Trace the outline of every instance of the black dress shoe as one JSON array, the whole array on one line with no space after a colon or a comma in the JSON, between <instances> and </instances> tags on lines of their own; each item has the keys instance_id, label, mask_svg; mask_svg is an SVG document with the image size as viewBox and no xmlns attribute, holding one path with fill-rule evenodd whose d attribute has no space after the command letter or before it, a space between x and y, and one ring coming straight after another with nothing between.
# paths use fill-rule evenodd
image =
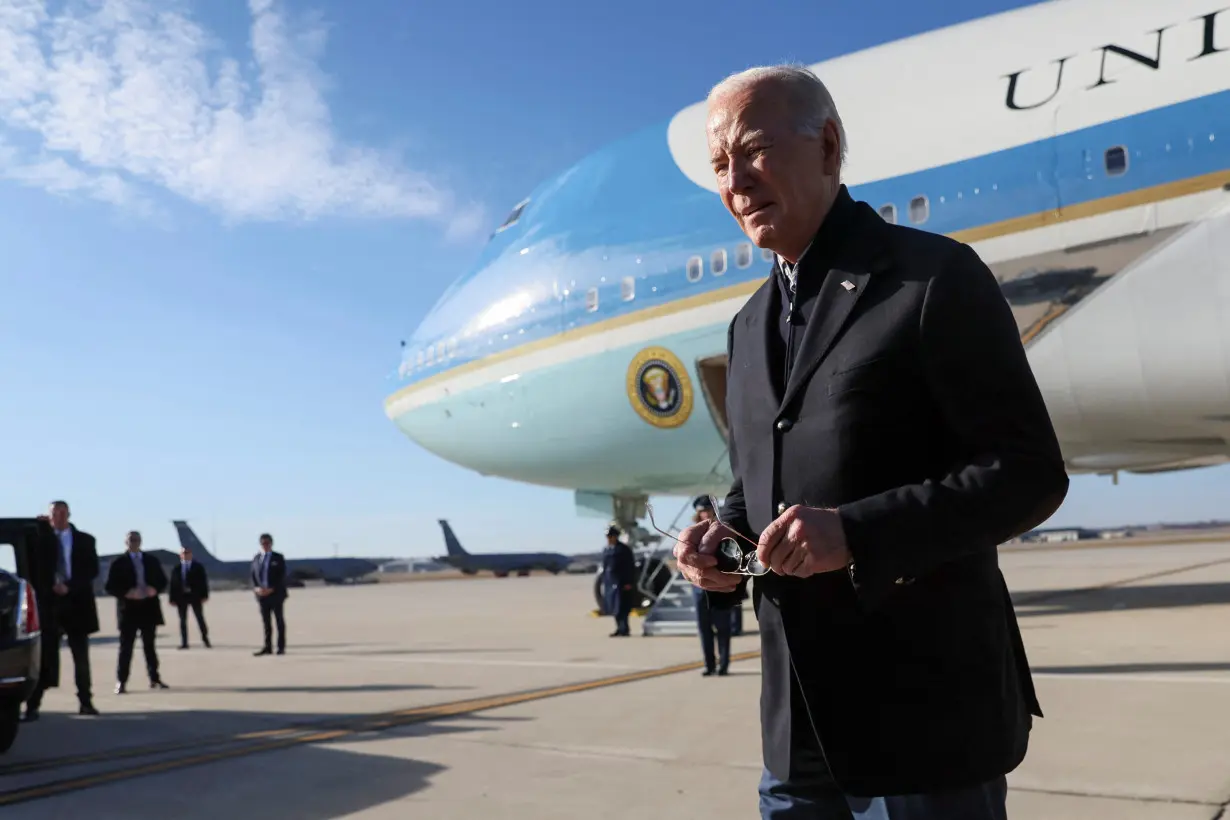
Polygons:
<instances>
[{"instance_id":1,"label":"black dress shoe","mask_svg":"<svg viewBox=\"0 0 1230 820\"><path fill-rule=\"evenodd\" d=\"M176 648L179 650L186 650L190 647L186 644L183 644Z\"/></svg>"},{"instance_id":2,"label":"black dress shoe","mask_svg":"<svg viewBox=\"0 0 1230 820\"><path fill-rule=\"evenodd\" d=\"M258 656L271 655L272 653L271 649L265 648L254 653L253 652L254 656Z\"/></svg>"},{"instance_id":3,"label":"black dress shoe","mask_svg":"<svg viewBox=\"0 0 1230 820\"><path fill-rule=\"evenodd\" d=\"M32 708L27 707L23 717L23 722L36 722L39 718L39 708Z\"/></svg>"},{"instance_id":4,"label":"black dress shoe","mask_svg":"<svg viewBox=\"0 0 1230 820\"><path fill-rule=\"evenodd\" d=\"M285 653L285 648L278 648L276 652L277 655L284 655Z\"/></svg>"},{"instance_id":5,"label":"black dress shoe","mask_svg":"<svg viewBox=\"0 0 1230 820\"><path fill-rule=\"evenodd\" d=\"M100 713L92 703L84 703L80 705L78 714L88 716L98 716Z\"/></svg>"},{"instance_id":6,"label":"black dress shoe","mask_svg":"<svg viewBox=\"0 0 1230 820\"><path fill-rule=\"evenodd\" d=\"M206 648L211 648L211 644L208 638L203 636L202 640L203 644Z\"/></svg>"},{"instance_id":7,"label":"black dress shoe","mask_svg":"<svg viewBox=\"0 0 1230 820\"><path fill-rule=\"evenodd\" d=\"M727 676L729 671L725 668L720 668L717 674L720 676Z\"/></svg>"},{"instance_id":8,"label":"black dress shoe","mask_svg":"<svg viewBox=\"0 0 1230 820\"><path fill-rule=\"evenodd\" d=\"M151 689L169 689L169 686L160 679L156 679L158 680L151 681L150 686Z\"/></svg>"},{"instance_id":9,"label":"black dress shoe","mask_svg":"<svg viewBox=\"0 0 1230 820\"><path fill-rule=\"evenodd\" d=\"M711 676L715 674L713 669L706 669L702 672L702 676L706 677Z\"/></svg>"}]
</instances>

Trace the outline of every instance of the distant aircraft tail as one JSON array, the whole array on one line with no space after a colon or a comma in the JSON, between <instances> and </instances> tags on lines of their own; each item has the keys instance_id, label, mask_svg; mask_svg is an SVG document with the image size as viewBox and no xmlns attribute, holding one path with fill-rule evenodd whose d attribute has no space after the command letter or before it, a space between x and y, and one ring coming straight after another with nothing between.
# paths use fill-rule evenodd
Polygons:
<instances>
[{"instance_id":1,"label":"distant aircraft tail","mask_svg":"<svg viewBox=\"0 0 1230 820\"><path fill-rule=\"evenodd\" d=\"M438 521L442 527L448 555L459 558L469 556L469 554L462 546L453 531L447 520L442 519Z\"/></svg>"},{"instance_id":2,"label":"distant aircraft tail","mask_svg":"<svg viewBox=\"0 0 1230 820\"><path fill-rule=\"evenodd\" d=\"M172 521L177 531L181 548L186 548L192 551L194 561L198 561L206 567L220 565L222 562L210 553L191 528L186 521Z\"/></svg>"}]
</instances>

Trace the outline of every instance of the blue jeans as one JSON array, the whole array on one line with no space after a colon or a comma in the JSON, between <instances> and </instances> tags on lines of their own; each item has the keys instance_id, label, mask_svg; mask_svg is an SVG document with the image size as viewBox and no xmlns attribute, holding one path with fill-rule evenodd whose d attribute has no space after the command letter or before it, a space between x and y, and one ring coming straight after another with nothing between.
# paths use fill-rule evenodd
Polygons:
<instances>
[{"instance_id":1,"label":"blue jeans","mask_svg":"<svg viewBox=\"0 0 1230 820\"><path fill-rule=\"evenodd\" d=\"M827 772L821 769L796 778L787 784L779 780L765 769L759 787L761 820L1006 820L1006 779L1001 777L982 785L966 789L931 794L865 798L844 795L836 788Z\"/></svg>"}]
</instances>

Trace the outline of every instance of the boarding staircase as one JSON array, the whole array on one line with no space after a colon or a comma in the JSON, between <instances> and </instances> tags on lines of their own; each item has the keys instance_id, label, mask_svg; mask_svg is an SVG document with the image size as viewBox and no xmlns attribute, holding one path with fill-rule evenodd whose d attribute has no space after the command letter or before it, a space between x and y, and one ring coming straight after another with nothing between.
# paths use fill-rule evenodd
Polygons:
<instances>
[{"instance_id":1,"label":"boarding staircase","mask_svg":"<svg viewBox=\"0 0 1230 820\"><path fill-rule=\"evenodd\" d=\"M676 635L698 635L697 616L692 584L676 571L674 575L645 616L643 622L643 636Z\"/></svg>"}]
</instances>

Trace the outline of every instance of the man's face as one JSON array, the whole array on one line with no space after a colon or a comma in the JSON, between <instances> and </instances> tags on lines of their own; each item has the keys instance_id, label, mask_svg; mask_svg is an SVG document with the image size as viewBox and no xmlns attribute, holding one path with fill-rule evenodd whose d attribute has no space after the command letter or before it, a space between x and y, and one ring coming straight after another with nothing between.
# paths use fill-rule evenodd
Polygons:
<instances>
[{"instance_id":1,"label":"man's face","mask_svg":"<svg viewBox=\"0 0 1230 820\"><path fill-rule=\"evenodd\" d=\"M181 561L188 562L192 561L192 553L190 549L183 548L180 552Z\"/></svg>"},{"instance_id":2,"label":"man's face","mask_svg":"<svg viewBox=\"0 0 1230 820\"><path fill-rule=\"evenodd\" d=\"M126 538L126 545L130 551L138 551L141 547L142 540L140 535L134 533L128 535Z\"/></svg>"},{"instance_id":3,"label":"man's face","mask_svg":"<svg viewBox=\"0 0 1230 820\"><path fill-rule=\"evenodd\" d=\"M704 522L713 520L715 517L712 509L705 507L698 510L697 511L698 522Z\"/></svg>"},{"instance_id":4,"label":"man's face","mask_svg":"<svg viewBox=\"0 0 1230 820\"><path fill-rule=\"evenodd\" d=\"M60 530L67 529L69 520L69 510L67 505L57 504L53 504L50 508L49 515L52 525L55 529Z\"/></svg>"},{"instance_id":5,"label":"man's face","mask_svg":"<svg viewBox=\"0 0 1230 820\"><path fill-rule=\"evenodd\" d=\"M839 139L832 121L826 124L822 137L809 137L796 132L786 94L772 83L763 83L714 99L710 105L707 132L710 157L722 201L753 244L796 259L811 240L838 185Z\"/></svg>"},{"instance_id":6,"label":"man's face","mask_svg":"<svg viewBox=\"0 0 1230 820\"><path fill-rule=\"evenodd\" d=\"M260 545L263 551L267 552L271 551L272 547L272 540L267 538L262 538L260 541Z\"/></svg>"}]
</instances>

